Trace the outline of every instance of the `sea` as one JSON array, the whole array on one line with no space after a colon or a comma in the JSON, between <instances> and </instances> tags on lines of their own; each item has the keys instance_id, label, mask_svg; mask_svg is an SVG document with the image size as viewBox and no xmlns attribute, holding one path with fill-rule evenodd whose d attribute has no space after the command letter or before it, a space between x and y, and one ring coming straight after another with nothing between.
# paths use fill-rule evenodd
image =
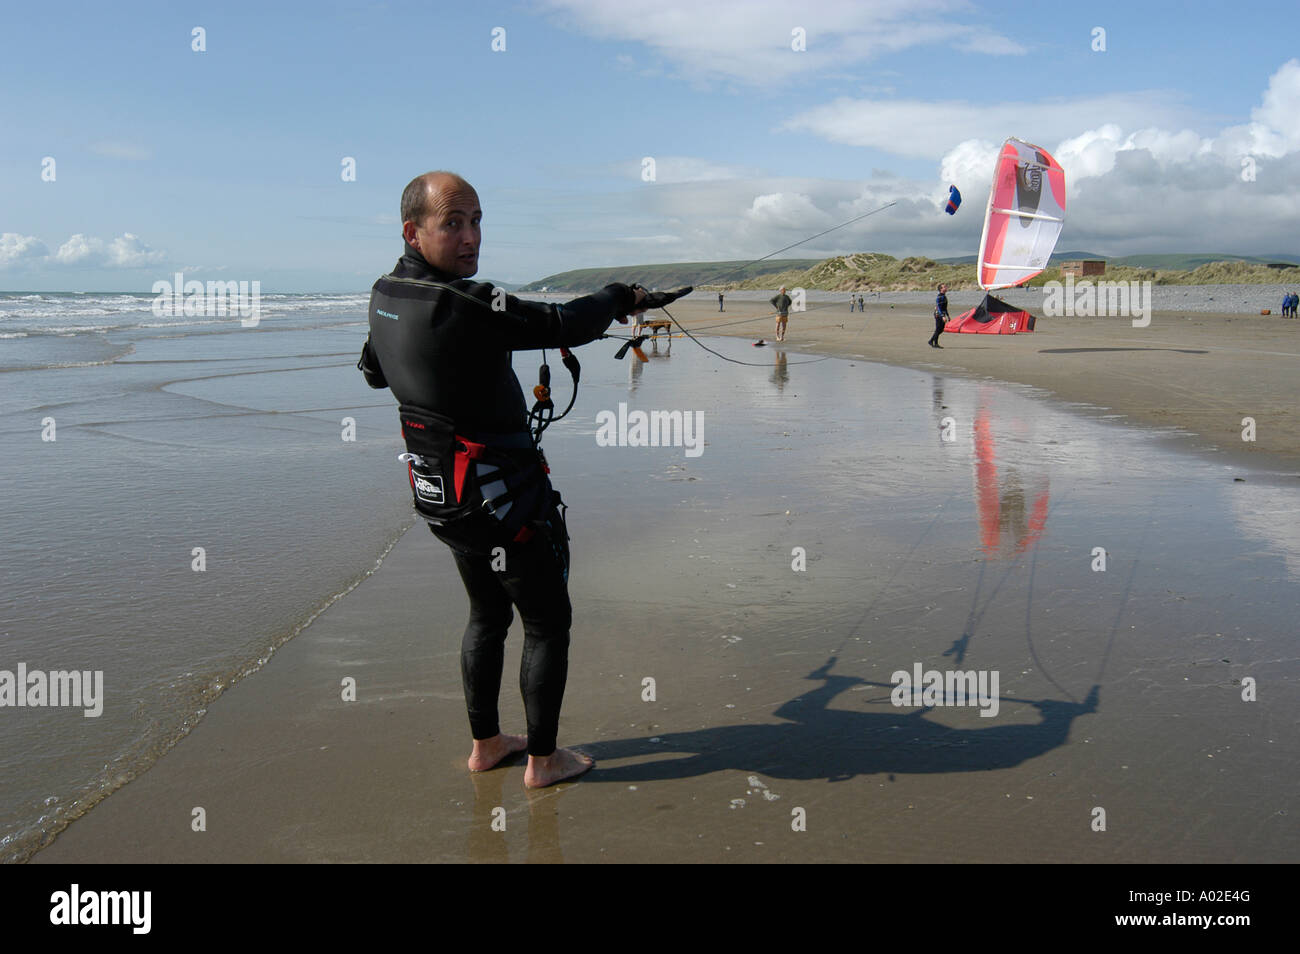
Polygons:
<instances>
[{"instance_id":1,"label":"sea","mask_svg":"<svg viewBox=\"0 0 1300 954\"><path fill-rule=\"evenodd\" d=\"M224 689L265 664L276 649L367 574L414 518L402 495L375 492L376 473L403 480L395 402L388 391L371 391L354 368L366 331L367 295L263 295L255 326L235 317L159 317L150 294L38 293L0 293L0 429L9 451L0 457L0 702L5 672L82 672L87 687L103 679L99 714L77 706L0 706L0 861L22 861L73 818L141 772L191 730Z\"/></svg>"}]
</instances>

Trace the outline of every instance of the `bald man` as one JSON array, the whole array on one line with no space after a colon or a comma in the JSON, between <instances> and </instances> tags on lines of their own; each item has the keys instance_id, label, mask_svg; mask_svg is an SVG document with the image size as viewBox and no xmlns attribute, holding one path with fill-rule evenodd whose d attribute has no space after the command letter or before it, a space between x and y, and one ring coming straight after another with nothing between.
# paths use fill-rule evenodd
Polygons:
<instances>
[{"instance_id":1,"label":"bald man","mask_svg":"<svg viewBox=\"0 0 1300 954\"><path fill-rule=\"evenodd\" d=\"M398 400L415 507L441 541L449 546L469 599L470 617L462 642L461 671L473 743L468 769L487 772L513 753L528 752L525 785L536 789L582 774L595 764L589 757L555 744L567 674L571 606L568 595L569 549L563 502L551 486L545 461L530 432L528 410L510 359L513 351L577 346L599 338L613 321L638 312L646 292L619 283L561 305L521 300L487 284L468 281L478 270L482 212L477 192L459 175L442 171L416 176L402 193L401 213L405 252L393 270L373 285L369 314L370 334L359 365L372 387L390 387ZM525 628L520 680L527 722L527 736L501 733L497 708L507 635L514 607Z\"/></svg>"}]
</instances>

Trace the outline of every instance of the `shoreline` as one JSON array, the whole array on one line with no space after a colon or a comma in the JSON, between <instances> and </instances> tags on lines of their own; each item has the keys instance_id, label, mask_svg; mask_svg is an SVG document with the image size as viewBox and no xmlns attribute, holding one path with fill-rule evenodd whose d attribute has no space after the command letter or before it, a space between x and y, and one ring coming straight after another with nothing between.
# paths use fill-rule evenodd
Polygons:
<instances>
[{"instance_id":1,"label":"shoreline","mask_svg":"<svg viewBox=\"0 0 1300 954\"><path fill-rule=\"evenodd\" d=\"M1034 333L1009 336L943 334L943 350L930 349L924 344L932 329L931 306L867 302L867 312L848 313L842 304L812 303L806 312L791 315L785 344L789 350L886 364L1030 388L1094 419L1116 420L1158 431L1178 446L1195 453L1220 456L1229 464L1291 477L1300 476L1300 421L1292 410L1300 410L1300 320L1281 325L1278 316L1153 312L1149 328L1133 328L1128 318L1039 318ZM689 332L728 319L747 323L707 330L709 335L766 340L772 348L773 318L754 313L753 303L736 301L736 310L718 314L715 301L683 300L674 304L673 312ZM1255 442L1242 441L1242 417L1255 419ZM1207 369L1189 362L1215 354L1223 367ZM1232 325L1257 333L1254 339L1238 338Z\"/></svg>"},{"instance_id":2,"label":"shoreline","mask_svg":"<svg viewBox=\"0 0 1300 954\"><path fill-rule=\"evenodd\" d=\"M34 855L34 863L101 861L167 862L550 861L850 861L892 850L871 832L935 826L935 851L897 860L980 860L995 836L1006 860L1112 862L1152 855L1166 861L1280 860L1289 849L1271 809L1289 769L1288 745L1253 750L1243 739L1273 737L1290 693L1257 710L1233 705L1230 678L1279 658L1277 590L1244 591L1277 573L1268 563L1232 576L1233 605L1216 587L1219 568L1183 559L1199 530L1170 516L1191 507L1156 440L1108 441L1095 420L1067 423L1077 406L1050 412L1036 431L1014 381L993 398L993 423L1027 413L1037 440L1024 447L1004 433L1005 504L1052 489L1060 501L1037 575L1053 603L1034 623L1043 664L1024 643L1034 576L1010 555L979 555L971 529L970 460L931 439L932 399L967 421L983 403L988 367L919 365L939 390L878 355L921 346L916 315L872 316L887 328L872 341L831 314L797 326L790 346L811 354L840 348L848 363L766 386L755 443L739 423L702 458L672 464L659 476L634 452L603 457L596 471L564 448L591 442L576 431L553 437L576 542L574 658L560 741L590 751L600 764L585 780L533 793L518 790L523 762L471 777L457 658L466 598L447 553L417 521L401 534L381 566L280 649L266 666L228 689L183 742ZM1010 676L996 733L973 713L895 714L869 691L901 660L930 660L959 633ZM1263 783L1217 810L1217 824L1193 837L1163 808L1209 747ZM701 402L719 363L676 341L692 358L653 367L636 383L640 402L670 401L685 380ZM1100 534L1117 553L1141 555L1155 575L1115 573L1103 587L1068 552ZM1072 820L1101 794L1141 827L1110 847ZM809 499L797 487L832 463L846 474L866 473L883 453L892 465L877 472L866 498L851 477ZM520 650L518 621L508 642L503 714L507 731L516 729L518 703L510 689ZM806 545L822 562L805 582L789 574L790 543ZM1043 339L979 340L972 360L1032 356L1004 348ZM908 415L862 433L853 423L895 398ZM789 836L789 806L812 805L820 821L807 838ZM1193 486L1215 503L1228 492L1199 460ZM636 514L620 508L615 486L638 474ZM1149 506L1166 515L1161 535L1149 540L1137 517ZM1147 706L1147 691L1195 724L1175 726ZM691 328L717 321L706 306L675 309ZM898 749L887 741L924 723L921 747ZM646 706L640 683L647 672L659 678L660 702ZM727 457L729 444L766 463L752 470ZM1104 682L1101 710L1089 709L1088 682ZM770 349L743 349L744 359L782 363ZM1120 606L1113 624L1096 616L1097 600ZM805 445L797 456L778 435L783 425ZM357 702L340 699L340 680L356 679ZM1054 464L1030 450L1055 436ZM1231 732L1233 752L1212 744L1216 728ZM891 448L915 454L916 467L895 464ZM206 833L190 827L195 807L207 815ZM982 593L985 563L1002 581ZM1114 642L1121 621L1139 640ZM1201 672L1211 655L1232 669ZM510 836L490 827L503 809ZM957 792L973 814L950 811ZM855 359L895 366L851 369Z\"/></svg>"}]
</instances>

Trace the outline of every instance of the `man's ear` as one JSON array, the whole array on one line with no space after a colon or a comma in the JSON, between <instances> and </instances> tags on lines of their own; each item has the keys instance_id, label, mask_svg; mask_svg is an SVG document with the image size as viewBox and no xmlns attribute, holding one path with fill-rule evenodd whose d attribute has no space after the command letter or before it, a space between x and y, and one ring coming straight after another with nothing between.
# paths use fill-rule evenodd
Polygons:
<instances>
[{"instance_id":1,"label":"man's ear","mask_svg":"<svg viewBox=\"0 0 1300 954\"><path fill-rule=\"evenodd\" d=\"M419 250L417 227L414 221L405 221L403 225L402 233L406 242L412 246Z\"/></svg>"}]
</instances>

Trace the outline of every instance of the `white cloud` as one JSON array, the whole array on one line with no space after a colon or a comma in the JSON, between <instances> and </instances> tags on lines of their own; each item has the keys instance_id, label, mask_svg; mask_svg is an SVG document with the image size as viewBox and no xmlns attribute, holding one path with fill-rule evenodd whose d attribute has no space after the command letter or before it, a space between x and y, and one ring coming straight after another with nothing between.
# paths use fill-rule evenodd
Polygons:
<instances>
[{"instance_id":1,"label":"white cloud","mask_svg":"<svg viewBox=\"0 0 1300 954\"><path fill-rule=\"evenodd\" d=\"M971 4L955 0L823 0L813 4L791 0L721 0L702 5L698 0L547 0L546 4L562 22L576 30L602 38L642 43L691 78L732 80L755 85L775 84L788 78L872 60L880 55L920 46L939 45L963 51L999 55L1025 53L1021 44L980 24L959 22L977 13ZM806 51L792 50L792 31L797 27L806 31ZM625 53L617 61L627 66Z\"/></svg>"},{"instance_id":2,"label":"white cloud","mask_svg":"<svg viewBox=\"0 0 1300 954\"><path fill-rule=\"evenodd\" d=\"M25 236L10 232L0 234L0 268L16 267L41 261L48 255L48 248L35 236Z\"/></svg>"},{"instance_id":3,"label":"white cloud","mask_svg":"<svg viewBox=\"0 0 1300 954\"><path fill-rule=\"evenodd\" d=\"M747 221L757 225L800 230L827 228L835 224L824 210L817 207L808 195L797 193L772 193L756 196L746 214Z\"/></svg>"},{"instance_id":4,"label":"white cloud","mask_svg":"<svg viewBox=\"0 0 1300 954\"><path fill-rule=\"evenodd\" d=\"M131 268L157 264L165 260L164 253L151 249L132 233L126 233L108 242L79 233L70 237L51 258L55 264L88 267Z\"/></svg>"},{"instance_id":5,"label":"white cloud","mask_svg":"<svg viewBox=\"0 0 1300 954\"><path fill-rule=\"evenodd\" d=\"M80 233L76 233L55 252L54 258L58 263L67 265L80 264L96 256L102 256L103 244L102 240L88 237Z\"/></svg>"},{"instance_id":6,"label":"white cloud","mask_svg":"<svg viewBox=\"0 0 1300 954\"><path fill-rule=\"evenodd\" d=\"M1286 103L1300 102L1300 64L1293 60L1276 70L1249 121L1208 136L1163 121L1160 115L1132 109L1124 122L1066 114L1051 138L1022 131L982 128L933 154L935 176L906 177L884 169L858 180L769 176L718 166L734 175L658 183L602 195L598 213L584 216L581 238L562 244L566 265L754 259L893 201L894 207L780 254L780 258L814 258L857 251L881 251L894 255L958 256L975 254L995 158L1005 136L1017 132L1050 150L1066 169L1068 207L1060 248L1092 251L1105 255L1205 251L1238 254L1296 254L1300 214L1300 142L1295 142ZM1265 146L1282 152L1255 151L1256 180L1243 181L1241 162L1247 146ZM963 205L954 217L941 212L949 183L963 191ZM683 168L716 166L708 161L677 157Z\"/></svg>"},{"instance_id":7,"label":"white cloud","mask_svg":"<svg viewBox=\"0 0 1300 954\"><path fill-rule=\"evenodd\" d=\"M938 101L840 98L785 121L782 129L806 131L832 142L871 148L898 156L933 159L969 140L1005 140L1009 135L1035 142L1058 142L1080 130L1109 124L1132 127L1149 124L1153 116L1166 115L1178 123L1182 111L1166 93L1140 92L1044 102L1011 101L985 104L958 100Z\"/></svg>"}]
</instances>

